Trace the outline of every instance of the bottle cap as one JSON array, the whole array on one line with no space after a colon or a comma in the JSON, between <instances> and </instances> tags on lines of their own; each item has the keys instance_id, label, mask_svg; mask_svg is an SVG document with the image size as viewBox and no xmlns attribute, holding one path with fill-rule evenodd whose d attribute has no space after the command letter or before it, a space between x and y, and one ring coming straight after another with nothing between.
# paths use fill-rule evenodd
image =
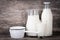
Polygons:
<instances>
[{"instance_id":1,"label":"bottle cap","mask_svg":"<svg viewBox=\"0 0 60 40\"><path fill-rule=\"evenodd\" d=\"M50 4L50 2L44 2L44 4Z\"/></svg>"}]
</instances>

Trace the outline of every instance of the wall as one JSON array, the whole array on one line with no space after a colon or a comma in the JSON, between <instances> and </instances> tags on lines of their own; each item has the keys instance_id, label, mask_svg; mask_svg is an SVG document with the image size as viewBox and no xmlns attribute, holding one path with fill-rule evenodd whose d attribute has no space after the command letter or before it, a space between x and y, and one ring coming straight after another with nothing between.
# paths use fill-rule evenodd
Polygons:
<instances>
[{"instance_id":1,"label":"wall","mask_svg":"<svg viewBox=\"0 0 60 40\"><path fill-rule=\"evenodd\" d=\"M48 1L46 0L0 0L0 33L8 33L8 31L9 27L17 25L15 26L19 25L17 26L23 26L21 25L25 26L27 19L27 14L26 10L28 9L32 9L35 8L36 10L36 8L40 9L40 12L39 13L41 14L43 6L43 2L46 1ZM49 1L51 2L51 6L54 19L53 20L53 26L54 30L58 30L56 29L60 28L60 1L58 0L53 0L52 2L52 0L47 0Z\"/></svg>"}]
</instances>

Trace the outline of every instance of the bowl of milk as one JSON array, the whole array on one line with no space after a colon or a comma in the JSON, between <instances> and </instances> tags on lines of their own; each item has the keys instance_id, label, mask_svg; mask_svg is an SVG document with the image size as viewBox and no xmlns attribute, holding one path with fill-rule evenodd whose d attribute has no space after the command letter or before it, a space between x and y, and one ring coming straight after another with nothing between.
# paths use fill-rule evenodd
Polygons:
<instances>
[{"instance_id":1,"label":"bowl of milk","mask_svg":"<svg viewBox=\"0 0 60 40\"><path fill-rule=\"evenodd\" d=\"M13 26L12 28L11 26L9 30L11 38L23 38L24 36L25 31L25 27L21 26Z\"/></svg>"}]
</instances>

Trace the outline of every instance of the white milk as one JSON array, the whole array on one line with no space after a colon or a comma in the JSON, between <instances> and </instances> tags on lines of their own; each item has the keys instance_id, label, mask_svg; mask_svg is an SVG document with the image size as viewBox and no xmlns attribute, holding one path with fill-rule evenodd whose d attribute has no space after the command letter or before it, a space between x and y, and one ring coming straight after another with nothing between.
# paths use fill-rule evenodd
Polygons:
<instances>
[{"instance_id":1,"label":"white milk","mask_svg":"<svg viewBox=\"0 0 60 40\"><path fill-rule=\"evenodd\" d=\"M36 32L38 33L37 36L44 36L44 26L40 20L39 17L39 15L34 15L35 20L35 24Z\"/></svg>"},{"instance_id":2,"label":"white milk","mask_svg":"<svg viewBox=\"0 0 60 40\"><path fill-rule=\"evenodd\" d=\"M12 28L11 26L9 30L11 38L17 38L15 39L22 38L24 37L25 30L25 27L21 26L13 26Z\"/></svg>"},{"instance_id":3,"label":"white milk","mask_svg":"<svg viewBox=\"0 0 60 40\"><path fill-rule=\"evenodd\" d=\"M27 31L32 31L36 32L35 23L34 16L32 15L30 16L28 16L28 18L26 26ZM37 35L33 33L29 33L27 35L31 36L35 36Z\"/></svg>"},{"instance_id":4,"label":"white milk","mask_svg":"<svg viewBox=\"0 0 60 40\"><path fill-rule=\"evenodd\" d=\"M42 22L44 26L44 36L51 36L52 34L52 24L53 18L52 13L50 8L44 8L42 14L41 19L42 17ZM43 27L43 26L42 25L42 27Z\"/></svg>"},{"instance_id":5,"label":"white milk","mask_svg":"<svg viewBox=\"0 0 60 40\"><path fill-rule=\"evenodd\" d=\"M41 21L40 23L38 12L38 10L34 10L33 14L34 12L34 15L29 15L27 21L26 27L27 31L29 31L38 32L37 28L38 30L38 26L39 28ZM35 33L28 33L28 36L37 36L37 34ZM39 24L39 26L37 25Z\"/></svg>"}]
</instances>

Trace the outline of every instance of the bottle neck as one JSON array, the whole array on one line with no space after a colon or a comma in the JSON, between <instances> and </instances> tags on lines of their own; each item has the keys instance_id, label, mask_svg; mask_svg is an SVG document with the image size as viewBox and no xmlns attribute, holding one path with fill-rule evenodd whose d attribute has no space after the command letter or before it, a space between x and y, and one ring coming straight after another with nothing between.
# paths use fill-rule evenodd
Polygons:
<instances>
[{"instance_id":1,"label":"bottle neck","mask_svg":"<svg viewBox=\"0 0 60 40\"><path fill-rule=\"evenodd\" d=\"M36 9L32 9L28 11L28 15L39 15L38 10Z\"/></svg>"},{"instance_id":2,"label":"bottle neck","mask_svg":"<svg viewBox=\"0 0 60 40\"><path fill-rule=\"evenodd\" d=\"M43 8L50 8L50 5L49 4L45 4L45 7Z\"/></svg>"}]
</instances>

